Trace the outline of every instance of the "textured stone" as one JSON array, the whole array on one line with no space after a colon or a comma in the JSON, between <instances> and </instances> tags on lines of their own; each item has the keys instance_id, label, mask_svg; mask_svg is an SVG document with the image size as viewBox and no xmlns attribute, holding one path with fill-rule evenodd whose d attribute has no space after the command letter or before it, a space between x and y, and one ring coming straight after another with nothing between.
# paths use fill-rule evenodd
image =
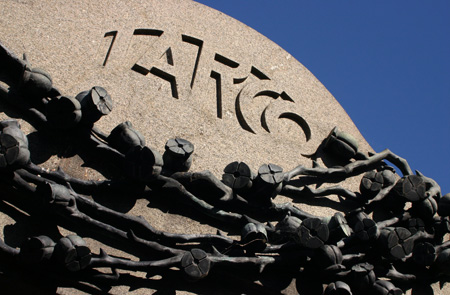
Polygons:
<instances>
[{"instance_id":1,"label":"textured stone","mask_svg":"<svg viewBox=\"0 0 450 295\"><path fill-rule=\"evenodd\" d=\"M74 96L95 86L104 87L111 96L114 107L110 114L101 118L95 125L107 134L122 122L129 121L145 138L146 144L163 154L166 141L172 138L184 138L195 146L191 171L209 170L220 179L224 168L233 161L244 161L254 172L263 164L273 163L288 171L299 165L311 166L312 162L302 154L312 154L335 126L353 136L359 144L358 150L366 154L371 149L351 120L336 100L327 90L306 68L280 47L257 32L236 20L206 6L187 0L76 1L22 0L24 1L0 1L0 41L18 56L26 53L31 64L50 73L54 84L64 95ZM156 208L148 200L140 199L131 208L130 214L143 215L155 228L178 233L215 233L215 228L182 215ZM102 177L98 172L84 166L80 157L59 158L57 148L46 147L29 134L30 142L43 156L32 156L32 160L48 168L63 167L68 173L78 177L94 179ZM333 215L334 209L300 205L303 209L319 216ZM358 190L360 177L346 181L343 185L354 191ZM87 240L94 254L103 246L92 240ZM24 121L20 120L26 133L32 134L34 129ZM2 214L1 225L14 224L12 219ZM111 291L116 295L129 291L120 286ZM61 294L75 294L75 290L61 289ZM277 197L275 201L282 202L290 199ZM319 161L324 166L331 165L326 161ZM145 294L144 289L131 292ZM1 113L1 119L6 118L9 114Z\"/></svg>"}]
</instances>

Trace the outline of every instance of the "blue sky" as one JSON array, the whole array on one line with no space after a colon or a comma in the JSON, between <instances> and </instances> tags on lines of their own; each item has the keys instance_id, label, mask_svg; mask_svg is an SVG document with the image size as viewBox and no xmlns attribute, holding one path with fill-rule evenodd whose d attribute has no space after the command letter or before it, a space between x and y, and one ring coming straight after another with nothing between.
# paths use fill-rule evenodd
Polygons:
<instances>
[{"instance_id":1,"label":"blue sky","mask_svg":"<svg viewBox=\"0 0 450 295\"><path fill-rule=\"evenodd\" d=\"M450 1L444 0L425 1L407 0L350 1L262 0L203 0L197 1L235 18L256 30L276 43L307 67L325 86L342 105L371 146L378 152L388 148L407 160L413 170L417 170L439 182L443 194L450 193Z\"/></svg>"}]
</instances>

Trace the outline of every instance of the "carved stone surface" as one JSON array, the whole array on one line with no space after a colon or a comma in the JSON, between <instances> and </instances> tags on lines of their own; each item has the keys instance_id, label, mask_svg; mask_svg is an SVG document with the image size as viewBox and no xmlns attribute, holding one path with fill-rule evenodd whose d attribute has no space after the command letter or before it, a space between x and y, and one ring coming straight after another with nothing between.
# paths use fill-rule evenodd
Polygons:
<instances>
[{"instance_id":1,"label":"carved stone surface","mask_svg":"<svg viewBox=\"0 0 450 295\"><path fill-rule=\"evenodd\" d=\"M171 138L180 137L190 140L196 148L192 169L196 171L207 169L217 175L221 174L224 167L234 160L244 161L256 171L263 163L275 163L287 171L301 163L310 163L302 154L311 154L334 126L353 135L360 143L362 152L370 149L337 101L315 77L288 53L252 29L219 12L192 1L131 1L125 4L119 1L92 3L85 1L74 3L37 1L1 2L2 15L0 32L1 42L18 55L27 54L33 66L41 68L52 74L53 83L65 94L74 96L95 86L105 87L115 102L113 115L105 117L98 123L102 130L109 131L125 120L130 120L135 128L143 134L149 145L163 152L166 141Z\"/></svg>"},{"instance_id":2,"label":"carved stone surface","mask_svg":"<svg viewBox=\"0 0 450 295\"><path fill-rule=\"evenodd\" d=\"M174 142L180 145L188 143L175 141L180 137L192 143L196 149L188 148L190 172L208 170L220 180L226 166L235 161L244 162L254 173L263 167L272 174L290 171L300 165L312 167L311 157L324 167L343 164L337 160L327 157L320 148L324 139L334 130L333 146L340 150L351 134L352 152L367 154L371 149L340 105L326 89L308 70L281 48L252 29L219 12L197 3L185 0L109 1L24 1L0 1L0 41L18 56L26 52L30 64L51 74L53 83L64 96L60 100L98 108L88 120L108 135L120 123L131 121L136 131L115 131L133 141L144 142L149 148L137 149L125 168L136 178L152 181L156 173L171 174L175 168L164 171L161 155L167 150L166 158L177 152ZM195 234L215 234L219 226L205 217L197 218L194 210L150 194L151 198L136 198L97 196L93 200L117 211L144 217L154 228L172 233ZM28 137L32 163L51 169L62 167L67 174L82 179L103 179L111 174L107 160L93 167L64 145L52 145L37 135L34 129L7 105L0 102L0 119L17 118ZM1 237L9 246L16 248L31 235L37 236L35 244L50 247L44 238L39 238L42 229L17 213L11 214L3 205L0 213ZM219 256L210 255L197 248L183 254L182 266L190 279L200 279L208 274L210 263L224 263ZM336 196L329 202L308 202L313 205L295 204L316 217L332 216L336 210L343 210ZM112 261L106 253L137 260L137 258L93 239L85 238L91 252L103 254L94 263ZM59 251L71 251L77 246L84 251L80 261L67 261L77 269L86 264L87 250L78 245L77 237L57 243ZM112 294L147 294L147 289L162 289L156 284L132 289L121 285L110 290ZM361 175L339 183L351 192L359 190ZM302 226L321 237L323 224L317 217L314 224L307 222ZM190 286L178 289L177 294L204 293L203 289ZM277 185L267 199L276 196L273 202L280 203L293 200L276 194ZM85 294L73 288L59 288L59 294ZM284 293L295 294L294 282L283 287ZM72 124L77 118L77 112L70 109L71 120L63 123ZM250 225L247 232L261 234L259 227ZM59 230L62 236L69 236L70 232L61 226ZM144 170L134 166L149 161ZM99 113L111 113L98 120ZM183 176L174 176L183 185ZM61 112L53 114L61 122ZM240 233L229 231L229 235L236 236ZM111 98L102 93L105 88ZM319 195L319 190L310 192ZM47 74L39 72L45 79Z\"/></svg>"}]
</instances>

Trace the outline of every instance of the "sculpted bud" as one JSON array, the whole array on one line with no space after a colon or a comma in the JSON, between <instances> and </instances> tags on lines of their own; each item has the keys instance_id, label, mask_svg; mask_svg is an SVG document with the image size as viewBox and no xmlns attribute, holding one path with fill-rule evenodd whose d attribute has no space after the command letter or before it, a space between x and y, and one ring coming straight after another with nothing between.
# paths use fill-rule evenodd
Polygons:
<instances>
[{"instance_id":1,"label":"sculpted bud","mask_svg":"<svg viewBox=\"0 0 450 295\"><path fill-rule=\"evenodd\" d=\"M360 187L360 191L363 196L367 199L372 199L384 188L395 183L395 174L390 170L384 170L380 171L370 171L364 174L363 178L361 180Z\"/></svg>"},{"instance_id":2,"label":"sculpted bud","mask_svg":"<svg viewBox=\"0 0 450 295\"><path fill-rule=\"evenodd\" d=\"M358 151L358 143L356 139L350 134L345 132L339 131L336 126L330 133L327 138L324 144L324 150L345 161L347 161L354 157Z\"/></svg>"},{"instance_id":3,"label":"sculpted bud","mask_svg":"<svg viewBox=\"0 0 450 295\"><path fill-rule=\"evenodd\" d=\"M352 230L348 224L347 221L342 213L338 212L332 216L328 218L327 218L323 221L326 221L329 229L330 234L329 241L337 242L338 241L346 237L348 237L352 234Z\"/></svg>"},{"instance_id":4,"label":"sculpted bud","mask_svg":"<svg viewBox=\"0 0 450 295\"><path fill-rule=\"evenodd\" d=\"M87 123L94 123L99 120L102 116L107 115L111 112L113 108L113 104L112 100L110 96L105 89L99 86L95 86L88 91L84 91L78 94L75 98L79 101L81 105L81 109L83 113L83 117L82 120Z\"/></svg>"},{"instance_id":5,"label":"sculpted bud","mask_svg":"<svg viewBox=\"0 0 450 295\"><path fill-rule=\"evenodd\" d=\"M376 295L403 295L403 291L397 287L389 281L385 280L378 280L372 285L371 289L371 293L369 294Z\"/></svg>"},{"instance_id":6,"label":"sculpted bud","mask_svg":"<svg viewBox=\"0 0 450 295\"><path fill-rule=\"evenodd\" d=\"M407 228L413 235L418 232L420 231L423 232L425 231L425 225L424 221L420 218L409 218L407 222Z\"/></svg>"},{"instance_id":7,"label":"sculpted bud","mask_svg":"<svg viewBox=\"0 0 450 295\"><path fill-rule=\"evenodd\" d=\"M329 237L329 230L327 224L322 221L321 219L317 218L306 218L302 223L297 232L299 239L299 243L303 246L312 249L314 249L322 247Z\"/></svg>"},{"instance_id":8,"label":"sculpted bud","mask_svg":"<svg viewBox=\"0 0 450 295\"><path fill-rule=\"evenodd\" d=\"M286 237L294 239L294 240L299 238L298 237L297 233L298 229L302 223L302 220L298 218L293 216L287 215L284 219L277 223L276 227L276 231L280 233L280 235Z\"/></svg>"},{"instance_id":9,"label":"sculpted bud","mask_svg":"<svg viewBox=\"0 0 450 295\"><path fill-rule=\"evenodd\" d=\"M350 211L345 214L345 217L349 226L350 226L353 230L357 222L364 220L369 218L368 214L364 212L363 208L357 208L357 209Z\"/></svg>"},{"instance_id":10,"label":"sculpted bud","mask_svg":"<svg viewBox=\"0 0 450 295\"><path fill-rule=\"evenodd\" d=\"M408 255L412 253L414 245L414 240L411 234L407 229L400 227L394 228L383 228L380 232L380 236L378 242L380 246L386 257L395 260L402 259Z\"/></svg>"},{"instance_id":11,"label":"sculpted bud","mask_svg":"<svg viewBox=\"0 0 450 295\"><path fill-rule=\"evenodd\" d=\"M45 71L41 69L35 68L31 69L27 66L23 72L22 83L22 89L25 93L27 95L34 97L40 97L38 98L46 97L48 93L52 90L52 80L49 74Z\"/></svg>"},{"instance_id":12,"label":"sculpted bud","mask_svg":"<svg viewBox=\"0 0 450 295\"><path fill-rule=\"evenodd\" d=\"M284 175L282 168L276 165L272 164L264 164L258 169L258 174L254 181L252 186L252 190L242 196L251 199L257 202L265 203L270 202L270 199L276 197L282 188L282 183Z\"/></svg>"},{"instance_id":13,"label":"sculpted bud","mask_svg":"<svg viewBox=\"0 0 450 295\"><path fill-rule=\"evenodd\" d=\"M349 285L344 282L340 281L335 281L337 282L330 283L325 290L323 294L326 295L352 295L352 293Z\"/></svg>"},{"instance_id":14,"label":"sculpted bud","mask_svg":"<svg viewBox=\"0 0 450 295\"><path fill-rule=\"evenodd\" d=\"M61 238L57 243L54 250L54 254L58 262L65 268L70 271L78 271L83 269L87 267L91 260L91 252L85 241L80 237L76 235L68 235L68 236Z\"/></svg>"},{"instance_id":15,"label":"sculpted bud","mask_svg":"<svg viewBox=\"0 0 450 295\"><path fill-rule=\"evenodd\" d=\"M224 174L222 176L222 182L233 189L234 191L238 192L245 191L251 188L253 184L254 177L255 177L251 170L247 164L243 162L239 162L235 161L227 165L224 170Z\"/></svg>"},{"instance_id":16,"label":"sculpted bud","mask_svg":"<svg viewBox=\"0 0 450 295\"><path fill-rule=\"evenodd\" d=\"M207 256L207 254L203 250L194 248L190 251L186 252L183 256L181 262L181 267L186 275L188 280L192 281L196 281L201 279L207 276L210 270L211 266L211 262Z\"/></svg>"},{"instance_id":17,"label":"sculpted bud","mask_svg":"<svg viewBox=\"0 0 450 295\"><path fill-rule=\"evenodd\" d=\"M125 154L132 148L138 146L145 146L145 139L140 132L133 128L131 122L127 121L120 124L113 129L107 139L107 141L113 148L117 149L121 153Z\"/></svg>"},{"instance_id":18,"label":"sculpted bud","mask_svg":"<svg viewBox=\"0 0 450 295\"><path fill-rule=\"evenodd\" d=\"M80 102L72 97L64 96L58 96L50 100L47 105L47 118L49 123L53 128L58 129L68 129L74 127L80 122L82 115Z\"/></svg>"},{"instance_id":19,"label":"sculpted bud","mask_svg":"<svg viewBox=\"0 0 450 295\"><path fill-rule=\"evenodd\" d=\"M425 220L430 220L435 216L438 211L438 204L434 197L431 197L426 198L426 199L412 203L412 207L411 209L414 215Z\"/></svg>"},{"instance_id":20,"label":"sculpted bud","mask_svg":"<svg viewBox=\"0 0 450 295\"><path fill-rule=\"evenodd\" d=\"M65 210L74 211L76 208L76 202L75 198L72 194L74 193L66 187L58 184L45 182L38 185L36 189L36 194L40 196L45 204L56 210L56 212L60 211L64 212Z\"/></svg>"},{"instance_id":21,"label":"sculpted bud","mask_svg":"<svg viewBox=\"0 0 450 295\"><path fill-rule=\"evenodd\" d=\"M164 168L172 172L186 172L190 169L192 162L192 154L194 150L194 145L190 142L186 140L179 138L169 139L165 146L165 151L163 155Z\"/></svg>"},{"instance_id":22,"label":"sculpted bud","mask_svg":"<svg viewBox=\"0 0 450 295\"><path fill-rule=\"evenodd\" d=\"M248 223L244 227L241 233L241 244L246 245L246 249L251 252L256 252L264 250L266 248L266 244L268 240L267 234L266 230L262 224Z\"/></svg>"},{"instance_id":23,"label":"sculpted bud","mask_svg":"<svg viewBox=\"0 0 450 295\"><path fill-rule=\"evenodd\" d=\"M158 177L161 172L163 164L163 159L159 152L151 148L147 147L135 146L128 151L125 158L126 162L125 164L126 172L130 178L137 180L141 182L146 182L151 181Z\"/></svg>"},{"instance_id":24,"label":"sculpted bud","mask_svg":"<svg viewBox=\"0 0 450 295\"><path fill-rule=\"evenodd\" d=\"M343 260L343 256L341 250L337 246L333 245L324 245L316 250L316 254L313 259L312 263L315 269L322 271L334 273L337 272L345 268L342 264Z\"/></svg>"},{"instance_id":25,"label":"sculpted bud","mask_svg":"<svg viewBox=\"0 0 450 295\"><path fill-rule=\"evenodd\" d=\"M414 202L421 200L423 200L428 197L426 193L427 191L426 184L423 177L416 175L409 175L400 179L396 184L392 190L392 193L407 200L407 201Z\"/></svg>"},{"instance_id":26,"label":"sculpted bud","mask_svg":"<svg viewBox=\"0 0 450 295\"><path fill-rule=\"evenodd\" d=\"M34 264L38 263L42 261L48 261L52 257L55 245L56 245L52 239L47 236L37 236L35 237L27 238L20 248L20 252L19 256L22 262L26 264Z\"/></svg>"},{"instance_id":27,"label":"sculpted bud","mask_svg":"<svg viewBox=\"0 0 450 295\"><path fill-rule=\"evenodd\" d=\"M356 235L360 240L365 241L373 241L377 240L380 234L380 230L378 228L377 224L370 218L366 218L362 220L355 223L354 231Z\"/></svg>"},{"instance_id":28,"label":"sculpted bud","mask_svg":"<svg viewBox=\"0 0 450 295\"><path fill-rule=\"evenodd\" d=\"M14 120L6 120L0 122L0 168L4 168L8 166L15 165L24 165L28 163L30 159L30 153L28 149L28 142L27 138L20 129L20 126L18 122Z\"/></svg>"},{"instance_id":29,"label":"sculpted bud","mask_svg":"<svg viewBox=\"0 0 450 295\"><path fill-rule=\"evenodd\" d=\"M350 285L352 290L357 294L363 294L362 292L369 290L372 287L376 280L376 276L373 270L374 266L368 263L360 263L355 265L351 269L350 277L351 279L351 283Z\"/></svg>"},{"instance_id":30,"label":"sculpted bud","mask_svg":"<svg viewBox=\"0 0 450 295\"><path fill-rule=\"evenodd\" d=\"M266 184L276 187L283 181L283 176L284 176L282 168L276 165L272 164L264 164L259 168L258 173L258 177Z\"/></svg>"}]
</instances>

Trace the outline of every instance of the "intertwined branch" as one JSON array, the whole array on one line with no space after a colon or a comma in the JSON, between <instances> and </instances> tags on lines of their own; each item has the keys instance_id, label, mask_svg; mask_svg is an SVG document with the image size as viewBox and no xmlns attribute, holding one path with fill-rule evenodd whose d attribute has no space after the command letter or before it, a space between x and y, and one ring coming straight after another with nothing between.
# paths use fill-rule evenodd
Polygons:
<instances>
[{"instance_id":1,"label":"intertwined branch","mask_svg":"<svg viewBox=\"0 0 450 295\"><path fill-rule=\"evenodd\" d=\"M0 183L5 192L3 200L32 216L46 216L50 223L67 228L76 233L83 233L137 257L139 261L111 255L102 249L95 255L79 235L71 235L54 240L46 235L29 237L18 250L0 240L0 257L5 266L5 273L25 273L32 265L32 275L50 284L57 277L62 286L69 286L100 294L105 287L126 284L135 287L161 288L163 283L150 280L155 273L177 282L180 273L190 281L207 280L216 273L227 273L245 290L276 293L281 290L262 288L256 282L263 273L277 274L281 272L291 280L295 278L300 282L308 281L307 285L329 284L325 292L343 291L364 292L372 288L379 294L402 294L392 283L401 282L408 287L418 279L430 282L449 277L450 244L442 240L450 230L450 195L441 196L439 184L419 173L413 173L406 160L387 150L366 156L359 151L356 140L335 128L321 146L326 154L348 163L337 167L322 167L314 160L311 167L299 166L287 172L275 164L264 164L255 174L245 163L233 162L226 166L222 181L208 171L189 172L194 147L189 141L178 138L167 141L165 155L146 145L143 136L128 122L122 123L108 134L95 126L95 122L112 111L112 100L106 90L97 86L74 97L64 96L53 85L49 73L32 67L25 57L22 61L0 43L0 78L10 89L0 86L0 100L15 107L43 136L68 143L79 155L87 155L99 165L107 163L113 167L110 178L103 180L84 180L69 175L61 169L51 171L31 163L27 137L23 134L16 120L0 121ZM131 198L160 195L170 204L184 204L198 213L193 218L207 220L232 232L241 231L240 239L227 236L220 231L216 234L176 234L155 229L144 217L122 213L97 203L90 197L98 194ZM278 203L273 200L280 194L294 198L298 203L308 199L337 195L351 201L354 209L327 217L316 216L302 210L292 203ZM359 193L338 185L312 188L312 184L336 183L362 174ZM379 210L388 215L384 220L376 222L367 214ZM149 278L141 279L123 271L145 272ZM395 176L392 168L385 161L392 163L402 172L403 177ZM187 288L183 282L170 286L175 289ZM298 180L307 177L309 185L301 185ZM412 270L413 274L399 272L396 268ZM320 272L324 276L318 277L313 274Z\"/></svg>"}]
</instances>

